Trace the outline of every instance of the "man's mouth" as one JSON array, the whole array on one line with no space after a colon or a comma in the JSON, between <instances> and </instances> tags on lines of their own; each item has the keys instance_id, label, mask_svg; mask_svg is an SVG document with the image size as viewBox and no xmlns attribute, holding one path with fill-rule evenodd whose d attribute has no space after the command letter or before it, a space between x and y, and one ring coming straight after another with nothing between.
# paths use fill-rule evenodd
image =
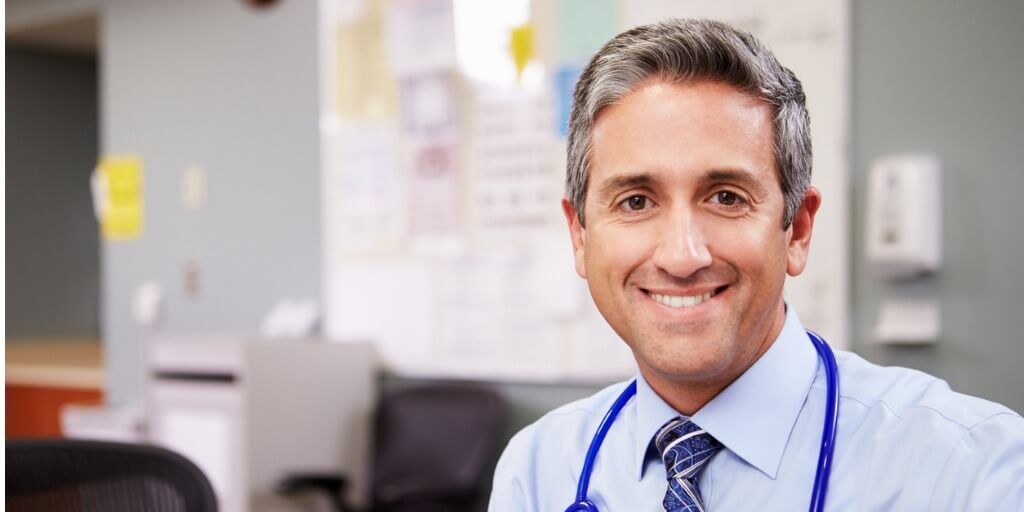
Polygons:
<instances>
[{"instance_id":1,"label":"man's mouth","mask_svg":"<svg viewBox=\"0 0 1024 512\"><path fill-rule=\"evenodd\" d=\"M727 286L722 286L702 294L692 295L673 295L656 293L646 290L643 291L655 301L669 308L678 309L696 306L712 298L719 293L727 288Z\"/></svg>"}]
</instances>

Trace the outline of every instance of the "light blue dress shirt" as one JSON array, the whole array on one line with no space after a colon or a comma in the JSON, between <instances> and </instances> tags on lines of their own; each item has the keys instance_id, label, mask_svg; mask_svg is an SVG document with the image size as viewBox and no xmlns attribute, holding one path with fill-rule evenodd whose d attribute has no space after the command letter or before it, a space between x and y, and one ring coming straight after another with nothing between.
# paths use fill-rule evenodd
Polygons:
<instances>
[{"instance_id":1,"label":"light blue dress shirt","mask_svg":"<svg viewBox=\"0 0 1024 512\"><path fill-rule=\"evenodd\" d=\"M1024 511L1024 418L999 404L956 393L943 381L911 369L878 367L851 353L837 350L841 395L837 445L825 508L836 511ZM707 511L795 511L808 509L820 445L825 405L825 379L817 355L793 309L789 308L781 336L753 366L691 417L724 445L700 476L699 485ZM602 417L629 382L610 386L588 398L557 408L513 437L497 465L489 509L493 512L562 511L573 501L585 454ZM603 512L660 511L667 483L665 469L650 443L657 429L679 413L660 398L640 376L637 392L612 426L596 460L588 496Z\"/></svg>"}]
</instances>

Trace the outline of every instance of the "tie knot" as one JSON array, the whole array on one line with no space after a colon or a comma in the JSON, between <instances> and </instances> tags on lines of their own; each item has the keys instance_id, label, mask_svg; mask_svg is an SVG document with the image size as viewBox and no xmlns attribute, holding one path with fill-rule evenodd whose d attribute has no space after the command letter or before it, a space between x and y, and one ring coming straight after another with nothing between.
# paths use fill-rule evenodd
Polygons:
<instances>
[{"instance_id":1,"label":"tie knot","mask_svg":"<svg viewBox=\"0 0 1024 512\"><path fill-rule=\"evenodd\" d=\"M655 439L655 444L666 467L667 477L671 479L682 478L695 479L708 461L722 446L716 439L690 420L677 418L668 422L658 433Z\"/></svg>"}]
</instances>

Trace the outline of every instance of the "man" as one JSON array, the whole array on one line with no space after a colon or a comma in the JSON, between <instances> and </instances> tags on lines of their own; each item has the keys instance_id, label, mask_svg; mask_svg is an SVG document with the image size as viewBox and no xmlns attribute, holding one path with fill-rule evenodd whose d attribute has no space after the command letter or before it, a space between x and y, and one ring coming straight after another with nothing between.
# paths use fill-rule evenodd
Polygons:
<instances>
[{"instance_id":1,"label":"man","mask_svg":"<svg viewBox=\"0 0 1024 512\"><path fill-rule=\"evenodd\" d=\"M577 84L569 129L567 195L562 205L571 233L577 272L586 280L598 309L632 351L638 365L637 391L611 425L592 470L588 498L603 511L664 510L682 511L807 510L815 477L826 404L825 376L815 350L796 314L781 298L785 275L796 276L804 269L821 194L810 185L811 147L804 95L799 80L750 35L711 21L673 21L634 29L617 36L594 56ZM1024 510L1024 419L1003 406L951 392L944 382L913 370L877 367L850 353L837 352L841 393L838 432L826 505L829 510ZM496 469L490 508L495 511L558 511L573 503L586 451L605 413L630 382L624 382L550 413L512 438Z\"/></svg>"}]
</instances>

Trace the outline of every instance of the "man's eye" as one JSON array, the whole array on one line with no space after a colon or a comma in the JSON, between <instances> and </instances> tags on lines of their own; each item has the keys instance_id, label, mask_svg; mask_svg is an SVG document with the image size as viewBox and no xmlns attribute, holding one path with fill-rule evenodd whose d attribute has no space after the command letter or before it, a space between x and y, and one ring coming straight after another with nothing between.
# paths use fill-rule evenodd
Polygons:
<instances>
[{"instance_id":1,"label":"man's eye","mask_svg":"<svg viewBox=\"0 0 1024 512\"><path fill-rule=\"evenodd\" d=\"M651 203L650 199L642 195L633 195L624 200L620 205L628 211L638 212L650 207Z\"/></svg>"},{"instance_id":2,"label":"man's eye","mask_svg":"<svg viewBox=\"0 0 1024 512\"><path fill-rule=\"evenodd\" d=\"M744 202L742 198L737 194L730 191L718 191L713 197L714 202L726 206L735 206Z\"/></svg>"}]
</instances>

